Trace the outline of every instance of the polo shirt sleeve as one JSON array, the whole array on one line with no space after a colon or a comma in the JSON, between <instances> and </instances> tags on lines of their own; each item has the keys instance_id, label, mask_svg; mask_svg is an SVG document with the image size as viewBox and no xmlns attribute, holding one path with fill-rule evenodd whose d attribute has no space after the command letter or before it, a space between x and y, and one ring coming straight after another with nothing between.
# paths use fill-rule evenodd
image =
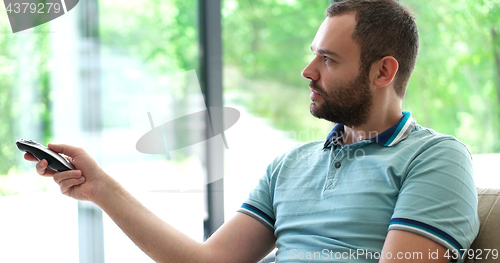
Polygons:
<instances>
[{"instance_id":1,"label":"polo shirt sleeve","mask_svg":"<svg viewBox=\"0 0 500 263\"><path fill-rule=\"evenodd\" d=\"M277 158L268 166L264 175L259 181L256 187L251 191L247 200L241 206L238 211L252 217L260 222L274 232L275 228L274 225L276 219L273 206L273 199L274 193L275 177L279 170L283 156Z\"/></svg>"},{"instance_id":2,"label":"polo shirt sleeve","mask_svg":"<svg viewBox=\"0 0 500 263\"><path fill-rule=\"evenodd\" d=\"M472 158L467 148L461 143L452 137L445 137L438 141L434 140L423 144L424 149L413 158L407 167L407 174L402 183L401 187L389 228L408 231L422 235L448 248L451 252L469 248L478 233L479 225L477 210L477 191L473 179Z\"/></svg>"}]
</instances>

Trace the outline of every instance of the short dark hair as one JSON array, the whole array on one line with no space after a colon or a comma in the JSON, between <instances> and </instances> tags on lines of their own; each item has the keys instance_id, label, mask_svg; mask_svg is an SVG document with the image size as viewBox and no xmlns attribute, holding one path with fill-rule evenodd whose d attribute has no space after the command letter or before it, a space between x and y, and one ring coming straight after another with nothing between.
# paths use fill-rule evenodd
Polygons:
<instances>
[{"instance_id":1,"label":"short dark hair","mask_svg":"<svg viewBox=\"0 0 500 263\"><path fill-rule=\"evenodd\" d=\"M326 15L329 17L341 15L349 13L354 13L357 21L357 25L352 36L353 40L360 45L361 54L360 61L360 68L361 72L368 72L372 64L386 56L392 56L399 62L399 68L395 78L395 89L397 94L403 99L404 97L409 80L415 66L417 58L419 46L419 39L417 27L413 17L407 9L395 0L345 0L345 1L334 3L329 6L326 11Z\"/></svg>"}]
</instances>

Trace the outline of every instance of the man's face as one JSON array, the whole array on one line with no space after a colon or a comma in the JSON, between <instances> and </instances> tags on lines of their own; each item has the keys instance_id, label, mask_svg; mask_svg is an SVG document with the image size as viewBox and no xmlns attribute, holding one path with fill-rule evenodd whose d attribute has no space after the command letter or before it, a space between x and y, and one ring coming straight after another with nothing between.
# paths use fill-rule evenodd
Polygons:
<instances>
[{"instance_id":1,"label":"man's face","mask_svg":"<svg viewBox=\"0 0 500 263\"><path fill-rule=\"evenodd\" d=\"M302 76L310 80L309 86L312 92L310 96L312 101L310 107L310 111L313 116L351 127L362 125L368 120L372 103L372 94L370 88L368 76L368 72L360 72L360 50L358 45L351 38L352 33L356 25L356 21L354 15L348 14L327 18L321 25L313 41L311 48L315 57L303 71Z\"/></svg>"}]
</instances>

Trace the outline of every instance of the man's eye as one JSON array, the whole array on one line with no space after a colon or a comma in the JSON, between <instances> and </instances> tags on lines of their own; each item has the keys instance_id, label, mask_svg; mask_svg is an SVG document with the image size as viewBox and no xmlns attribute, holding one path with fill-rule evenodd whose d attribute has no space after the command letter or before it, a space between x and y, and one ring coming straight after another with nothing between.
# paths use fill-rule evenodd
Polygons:
<instances>
[{"instance_id":1,"label":"man's eye","mask_svg":"<svg viewBox=\"0 0 500 263\"><path fill-rule=\"evenodd\" d=\"M325 63L331 61L331 59L329 57L325 56L324 57L324 61Z\"/></svg>"}]
</instances>

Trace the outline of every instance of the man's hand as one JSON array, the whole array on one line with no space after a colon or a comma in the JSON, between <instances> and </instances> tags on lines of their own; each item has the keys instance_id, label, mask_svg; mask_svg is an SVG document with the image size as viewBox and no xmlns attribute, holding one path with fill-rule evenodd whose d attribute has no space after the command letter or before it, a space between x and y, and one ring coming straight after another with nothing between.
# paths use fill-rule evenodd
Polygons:
<instances>
[{"instance_id":1,"label":"man's hand","mask_svg":"<svg viewBox=\"0 0 500 263\"><path fill-rule=\"evenodd\" d=\"M98 164L84 149L62 144L49 144L48 147L52 150L58 153L61 153L67 156L66 159L74 165L77 170L72 170L61 172L56 172L46 166L48 165L46 160L38 161L34 156L29 153L24 154L24 158L27 160L37 162L36 167L37 173L43 176L53 177L54 181L59 185L62 193L78 200L96 201L97 194L103 192L105 185L105 180L110 178L101 168Z\"/></svg>"}]
</instances>

